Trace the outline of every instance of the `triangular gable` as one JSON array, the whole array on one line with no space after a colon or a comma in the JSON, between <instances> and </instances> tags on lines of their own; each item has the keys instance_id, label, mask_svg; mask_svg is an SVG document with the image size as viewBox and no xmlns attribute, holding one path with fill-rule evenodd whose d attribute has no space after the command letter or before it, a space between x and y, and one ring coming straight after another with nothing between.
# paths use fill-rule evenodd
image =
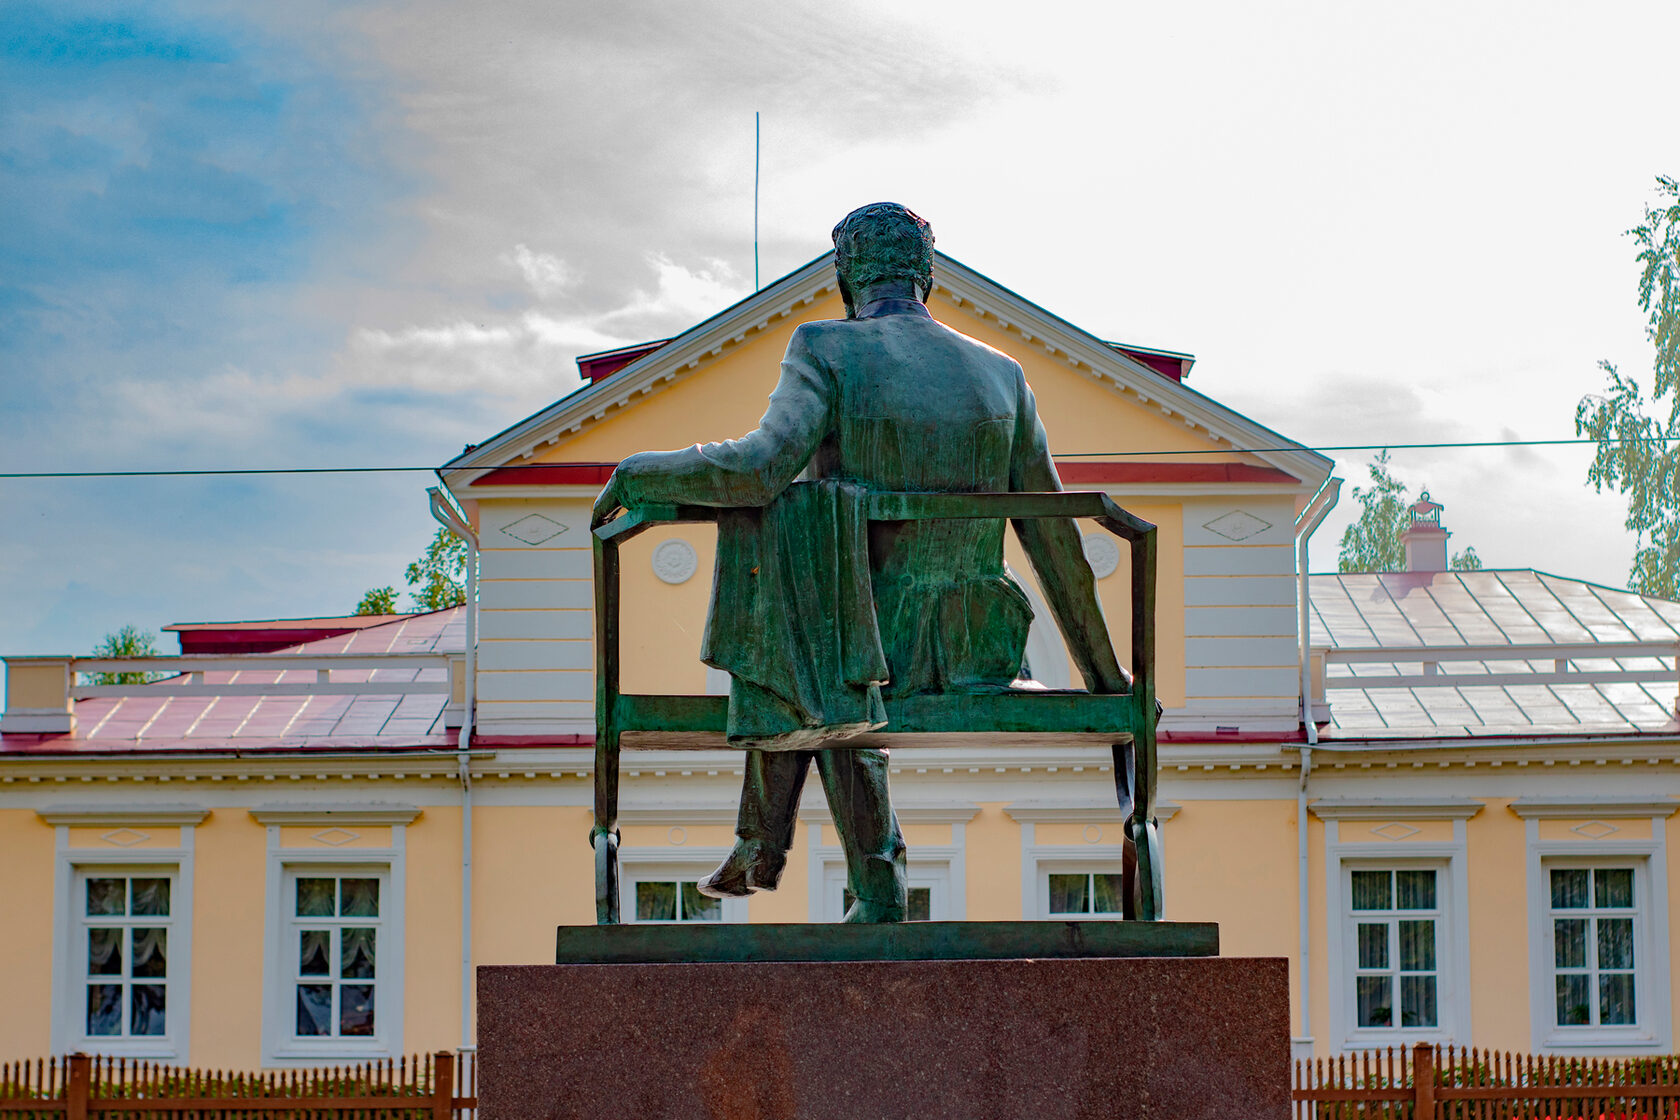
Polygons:
<instances>
[{"instance_id":1,"label":"triangular gable","mask_svg":"<svg viewBox=\"0 0 1680 1120\"><path fill-rule=\"evenodd\" d=\"M1171 379L943 254L936 254L935 290L929 301L937 317L1021 360L1040 398L1040 414L1059 417L1051 436L1058 454L1092 458L1090 463L1063 463L1064 483L1122 481L1144 464L1100 452L1141 451L1164 454L1148 471L1189 482L1269 481L1313 490L1328 477L1331 462ZM598 485L613 461L630 451L740 435L754 424L772 387L787 338L800 322L842 315L831 251L684 333L605 379L583 388L486 441L440 468L451 489L511 479ZM611 433L634 405L638 443L628 447ZM1117 440L1112 423L1116 393L1129 404L1126 440ZM541 466L563 461L579 468L598 461L600 468L582 472Z\"/></svg>"}]
</instances>

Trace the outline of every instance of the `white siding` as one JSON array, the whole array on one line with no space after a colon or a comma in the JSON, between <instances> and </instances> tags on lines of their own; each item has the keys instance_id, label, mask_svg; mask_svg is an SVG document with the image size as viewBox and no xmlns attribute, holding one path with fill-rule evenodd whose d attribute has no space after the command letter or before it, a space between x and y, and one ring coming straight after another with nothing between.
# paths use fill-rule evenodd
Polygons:
<instances>
[{"instance_id":1,"label":"white siding","mask_svg":"<svg viewBox=\"0 0 1680 1120\"><path fill-rule=\"evenodd\" d=\"M1187 637L1274 637L1287 634L1294 644L1297 624L1294 603L1292 599L1288 605L1240 607L1225 606L1185 608L1185 632Z\"/></svg>"},{"instance_id":2,"label":"white siding","mask_svg":"<svg viewBox=\"0 0 1680 1120\"><path fill-rule=\"evenodd\" d=\"M481 646L478 664L480 672L514 671L593 670L593 642L586 640L532 640L514 641L504 640Z\"/></svg>"},{"instance_id":3,"label":"white siding","mask_svg":"<svg viewBox=\"0 0 1680 1120\"><path fill-rule=\"evenodd\" d=\"M594 694L593 672L587 671L494 671L478 673L478 694L482 701L591 701Z\"/></svg>"},{"instance_id":4,"label":"white siding","mask_svg":"<svg viewBox=\"0 0 1680 1120\"><path fill-rule=\"evenodd\" d=\"M580 499L487 500L480 505L480 602L477 690L477 727L484 736L587 734L593 730L593 673L592 552L588 526L590 501Z\"/></svg>"},{"instance_id":5,"label":"white siding","mask_svg":"<svg viewBox=\"0 0 1680 1120\"><path fill-rule=\"evenodd\" d=\"M590 639L593 634L593 612L589 608L554 610L484 610L481 603L480 623L481 643L485 634L495 634L497 640L568 639Z\"/></svg>"},{"instance_id":6,"label":"white siding","mask_svg":"<svg viewBox=\"0 0 1680 1120\"><path fill-rule=\"evenodd\" d=\"M501 580L590 580L592 576L593 554L590 548L551 548L544 545L517 551L505 549L482 550L480 554L480 579Z\"/></svg>"},{"instance_id":7,"label":"white siding","mask_svg":"<svg viewBox=\"0 0 1680 1120\"><path fill-rule=\"evenodd\" d=\"M1290 732L1298 723L1298 662L1293 507L1286 498L1265 497L1237 503L1219 500L1186 502L1184 509L1184 590L1186 637L1186 706L1170 715L1166 726L1184 729L1234 727L1244 731Z\"/></svg>"}]
</instances>

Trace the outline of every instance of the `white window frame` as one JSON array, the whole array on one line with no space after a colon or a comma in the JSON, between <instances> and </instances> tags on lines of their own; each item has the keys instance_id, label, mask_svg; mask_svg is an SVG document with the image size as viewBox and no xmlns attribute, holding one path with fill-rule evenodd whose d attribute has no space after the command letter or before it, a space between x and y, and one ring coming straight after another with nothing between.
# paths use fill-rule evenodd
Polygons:
<instances>
[{"instance_id":1,"label":"white window frame","mask_svg":"<svg viewBox=\"0 0 1680 1120\"><path fill-rule=\"evenodd\" d=\"M1057 802L1017 801L1003 811L1019 825L1021 848L1021 903L1023 920L1071 920L1068 915L1050 913L1049 875L1053 873L1094 873L1111 874L1123 872L1125 819L1113 800L1093 801ZM1037 843L1037 823L1078 824L1083 826L1083 844L1046 845ZM1164 827L1182 808L1174 802L1156 801L1155 820ZM1087 913L1077 920L1096 921L1123 920L1123 913ZM1160 830L1165 861L1166 828ZM1113 788L1105 784L1105 792Z\"/></svg>"},{"instance_id":2,"label":"white window frame","mask_svg":"<svg viewBox=\"0 0 1680 1120\"><path fill-rule=\"evenodd\" d=\"M951 867L952 853L949 846L918 846L907 868L907 884L911 889L924 888L929 890L929 921L955 921L951 916ZM830 923L840 922L844 917L844 893L848 886L848 871L843 854L836 848L830 847L822 859L821 898L813 908L821 911L813 920Z\"/></svg>"},{"instance_id":3,"label":"white window frame","mask_svg":"<svg viewBox=\"0 0 1680 1120\"><path fill-rule=\"evenodd\" d=\"M1343 978L1352 1001L1347 1009L1349 1029L1363 1038L1402 1038L1410 1043L1442 1030L1451 1011L1444 1008L1455 980L1449 963L1449 917L1448 879L1444 862L1418 859L1343 859L1342 864L1344 899L1341 936L1346 953ZM1429 920L1434 926L1435 947L1436 1025L1407 1027L1402 1024L1401 972L1398 961L1398 923L1407 920ZM1387 1027L1358 1026L1358 980L1363 973L1358 958L1358 926L1365 924L1381 924L1388 932L1391 954L1390 967L1380 971L1393 977L1395 999L1390 1009L1395 1025ZM1389 873L1394 893L1398 892L1397 872L1426 870L1435 874L1435 906L1427 910L1407 911L1398 909L1398 899L1391 897L1391 906L1377 911L1352 909L1352 874L1367 871Z\"/></svg>"},{"instance_id":4,"label":"white window frame","mask_svg":"<svg viewBox=\"0 0 1680 1120\"><path fill-rule=\"evenodd\" d=\"M388 926L387 900L391 892L391 873L387 863L342 864L309 862L287 862L283 870L281 906L281 957L279 963L284 974L284 988L291 998L275 1010L286 1014L286 1036L282 1045L327 1046L337 1052L342 1045L368 1043L382 1036L387 1005L387 957L400 939L401 929ZM299 969L300 934L304 928L315 927L338 931L350 926L371 927L375 930L374 1020L376 1029L372 1035L333 1035L300 1036L296 1034L296 1009L297 987L307 984L326 984L338 989L350 982L337 975L341 962L335 952L330 958L331 971L323 977L302 976ZM341 894L340 879L372 879L378 883L378 915L348 919L339 915L316 917L297 916L295 904L298 881L310 878L327 878L335 881L334 896ZM333 944L340 940L338 936L331 937Z\"/></svg>"},{"instance_id":5,"label":"white window frame","mask_svg":"<svg viewBox=\"0 0 1680 1120\"><path fill-rule=\"evenodd\" d=\"M1330 1044L1334 1050L1346 1051L1425 1043L1447 1044L1472 1039L1470 990L1467 852L1467 819L1481 809L1481 803L1446 799L1439 802L1338 802L1327 800L1313 804L1313 812L1324 820L1326 852L1325 869ZM1355 920L1351 907L1351 870L1420 869L1436 869L1439 915L1437 933L1437 1026L1430 1028L1358 1028L1357 1008ZM1340 823L1348 819L1373 832L1385 822L1451 819L1453 832L1451 842L1377 841L1341 842Z\"/></svg>"},{"instance_id":6,"label":"white window frame","mask_svg":"<svg viewBox=\"0 0 1680 1120\"><path fill-rule=\"evenodd\" d=\"M265 923L263 1037L263 1062L285 1066L317 1064L323 1060L358 1061L396 1057L402 1055L405 984L406 902L406 825L418 815L417 808L329 806L320 808L272 807L253 809L250 815L267 827L267 906ZM380 907L375 992L375 1034L363 1037L301 1037L296 1035L296 943L292 935L296 918L290 907L295 896L290 882L315 875L380 877ZM349 829L390 826L390 847L315 849L281 846L281 828L286 825Z\"/></svg>"},{"instance_id":7,"label":"white window frame","mask_svg":"<svg viewBox=\"0 0 1680 1120\"><path fill-rule=\"evenodd\" d=\"M966 825L979 811L976 804L961 802L943 806L899 806L894 809L901 824L945 824L950 826L952 843L945 845L911 844L907 853L907 884L930 889L930 921L958 921L966 919ZM801 815L808 823L808 915L811 922L839 922L843 916L840 907L846 882L846 861L830 816L824 806L811 806Z\"/></svg>"},{"instance_id":8,"label":"white window frame","mask_svg":"<svg viewBox=\"0 0 1680 1120\"><path fill-rule=\"evenodd\" d=\"M700 922L653 922L639 923L635 916L635 889L638 882L697 881L716 869L732 850L724 847L691 847L685 845L666 848L620 847L619 852L621 875L620 892L622 921L627 924L711 925L720 923ZM748 920L748 900L744 898L721 899L722 924L743 923Z\"/></svg>"},{"instance_id":9,"label":"white window frame","mask_svg":"<svg viewBox=\"0 0 1680 1120\"><path fill-rule=\"evenodd\" d=\"M1666 853L1666 818L1680 803L1642 800L1554 802L1522 798L1511 809L1526 819L1531 1027L1534 1050L1541 1053L1588 1054L1606 1051L1667 1053L1671 1049L1672 1029ZM1549 871L1555 867L1633 867L1636 917L1634 929L1636 1024L1632 1026L1560 1026L1556 1023L1555 966ZM1574 819L1611 828L1596 840L1584 831L1579 840L1540 839L1540 821L1546 819ZM1626 838L1620 821L1649 821L1649 836Z\"/></svg>"},{"instance_id":10,"label":"white window frame","mask_svg":"<svg viewBox=\"0 0 1680 1120\"><path fill-rule=\"evenodd\" d=\"M1041 858L1035 861L1037 877L1037 912L1043 919L1054 920L1105 921L1123 919L1125 902L1122 885L1121 911L1090 911L1078 913L1052 910L1050 903L1050 879L1052 875L1081 875L1089 878L1096 875L1123 875L1123 846L1110 857L1073 860ZM1094 906L1094 894L1091 899Z\"/></svg>"},{"instance_id":11,"label":"white window frame","mask_svg":"<svg viewBox=\"0 0 1680 1120\"><path fill-rule=\"evenodd\" d=\"M53 932L53 994L50 1033L52 1051L59 1054L75 1052L123 1057L183 1061L189 1053L192 963L194 827L208 814L204 809L184 806L116 808L101 807L40 810L41 820L55 828L55 878ZM84 880L101 875L168 877L171 881L166 998L166 1033L156 1036L90 1036L85 1033L86 995L86 942L82 915ZM179 828L179 845L165 848L111 848L71 847L69 831L72 826L138 831L166 827Z\"/></svg>"}]
</instances>

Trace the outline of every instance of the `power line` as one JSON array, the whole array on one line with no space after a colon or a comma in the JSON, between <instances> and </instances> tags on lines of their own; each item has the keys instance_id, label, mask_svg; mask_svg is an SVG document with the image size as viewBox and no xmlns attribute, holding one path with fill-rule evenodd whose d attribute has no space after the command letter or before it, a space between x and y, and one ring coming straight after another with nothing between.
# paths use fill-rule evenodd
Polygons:
<instances>
[{"instance_id":1,"label":"power line","mask_svg":"<svg viewBox=\"0 0 1680 1120\"><path fill-rule=\"evenodd\" d=\"M1603 443L1663 443L1680 440L1680 435L1668 436L1611 438L1601 441L1591 438L1383 443L1307 446L1303 445L1282 445L1262 447L1065 452L1052 457L1061 460L1101 458L1157 458L1177 456L1221 454L1258 454L1306 451L1321 453L1359 451L1439 450L1580 445ZM157 477L251 476L402 473L436 473L440 467L434 466L370 466L69 471L0 472L0 480ZM517 464L519 470L566 469L576 464L558 463Z\"/></svg>"},{"instance_id":2,"label":"power line","mask_svg":"<svg viewBox=\"0 0 1680 1120\"><path fill-rule=\"evenodd\" d=\"M93 471L0 472L0 479L63 479L86 478L169 477L272 475L356 474L373 473L436 473L436 466L389 466L383 467L254 468Z\"/></svg>"}]
</instances>

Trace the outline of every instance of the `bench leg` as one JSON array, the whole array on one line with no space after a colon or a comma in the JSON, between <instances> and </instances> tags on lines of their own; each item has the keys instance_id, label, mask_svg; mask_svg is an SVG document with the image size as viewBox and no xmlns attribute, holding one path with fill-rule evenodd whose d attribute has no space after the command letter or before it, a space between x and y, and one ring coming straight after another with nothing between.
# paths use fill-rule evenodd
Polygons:
<instances>
[{"instance_id":1,"label":"bench leg","mask_svg":"<svg viewBox=\"0 0 1680 1120\"><path fill-rule=\"evenodd\" d=\"M609 732L599 738L596 745L595 772L595 824L591 832L591 843L594 850L595 862L597 925L618 924L621 920L620 886L618 853L619 837L617 818L619 791L619 750L617 732Z\"/></svg>"},{"instance_id":2,"label":"bench leg","mask_svg":"<svg viewBox=\"0 0 1680 1120\"><path fill-rule=\"evenodd\" d=\"M1132 798L1126 832L1135 853L1136 869L1128 894L1136 920L1159 921L1164 917L1163 881L1159 827L1153 813L1157 778L1156 721L1160 717L1157 705L1135 735L1132 746Z\"/></svg>"}]
</instances>

